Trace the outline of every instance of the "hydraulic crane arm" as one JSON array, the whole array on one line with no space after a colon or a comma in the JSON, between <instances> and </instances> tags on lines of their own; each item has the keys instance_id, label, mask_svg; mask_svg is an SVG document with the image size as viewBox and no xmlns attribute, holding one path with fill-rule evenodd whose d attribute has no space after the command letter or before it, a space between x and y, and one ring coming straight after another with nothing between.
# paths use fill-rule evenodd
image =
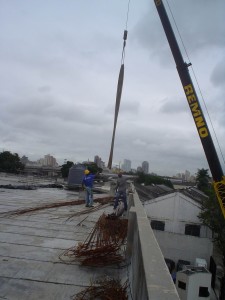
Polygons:
<instances>
[{"instance_id":1,"label":"hydraulic crane arm","mask_svg":"<svg viewBox=\"0 0 225 300\"><path fill-rule=\"evenodd\" d=\"M168 41L170 47L174 58L179 76L190 108L197 130L205 153L214 182L213 184L224 217L225 219L225 179L216 150L205 119L194 87L190 76L188 68L191 65L184 62L182 55L177 42L171 25L162 0L154 0L160 18Z\"/></svg>"}]
</instances>

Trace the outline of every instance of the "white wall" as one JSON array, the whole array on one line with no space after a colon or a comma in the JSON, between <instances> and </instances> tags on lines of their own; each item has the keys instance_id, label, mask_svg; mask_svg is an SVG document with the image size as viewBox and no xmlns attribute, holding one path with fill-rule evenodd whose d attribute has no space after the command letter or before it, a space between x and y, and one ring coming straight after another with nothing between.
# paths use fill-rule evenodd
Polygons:
<instances>
[{"instance_id":1,"label":"white wall","mask_svg":"<svg viewBox=\"0 0 225 300\"><path fill-rule=\"evenodd\" d=\"M211 230L201 224L200 237L185 235L185 224L200 224L198 217L197 217L200 211L200 204L197 203L192 199L178 192L173 193L149 201L144 204L149 221L153 220L157 220L165 222L165 231L154 230L154 233L163 254L165 258L170 258L176 262L180 259L190 261L193 265L196 258L205 258L209 267L209 261L213 251L212 236Z\"/></svg>"},{"instance_id":2,"label":"white wall","mask_svg":"<svg viewBox=\"0 0 225 300\"><path fill-rule=\"evenodd\" d=\"M187 274L184 272L178 272L177 275L176 287L179 294L181 300L194 300L192 299L198 300L203 299L205 300L210 299L210 295L208 297L200 297L199 294L199 289L200 287L204 287L208 288L209 294L210 294L211 288L211 273L202 271L204 272L198 272L191 274ZM186 290L184 290L178 287L178 281L182 281L182 282L186 283Z\"/></svg>"},{"instance_id":3,"label":"white wall","mask_svg":"<svg viewBox=\"0 0 225 300\"><path fill-rule=\"evenodd\" d=\"M165 231L184 234L185 232L185 224L201 224L197 216L200 212L200 204L188 197L178 192L174 192L174 193L159 197L153 200L147 201L145 202L144 206L146 210L147 216L152 220L157 220L165 222ZM202 237L207 237L211 238L212 235L210 230L205 227L206 226L201 226L201 230L200 235Z\"/></svg>"},{"instance_id":4,"label":"white wall","mask_svg":"<svg viewBox=\"0 0 225 300\"><path fill-rule=\"evenodd\" d=\"M207 238L202 238L180 234L176 234L168 232L163 231L153 230L154 233L159 245L162 252L165 258L169 258L173 260L177 263L179 259L190 261L193 266L195 262L195 258L204 258L207 262L207 267L209 267L210 257L213 251L213 247L212 240Z\"/></svg>"}]
</instances>

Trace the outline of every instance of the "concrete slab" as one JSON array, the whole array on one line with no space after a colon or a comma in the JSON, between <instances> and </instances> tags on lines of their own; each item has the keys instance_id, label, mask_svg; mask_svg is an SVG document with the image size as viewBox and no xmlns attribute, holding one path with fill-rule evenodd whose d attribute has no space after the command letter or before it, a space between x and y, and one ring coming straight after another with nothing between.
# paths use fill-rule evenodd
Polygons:
<instances>
[{"instance_id":1,"label":"concrete slab","mask_svg":"<svg viewBox=\"0 0 225 300\"><path fill-rule=\"evenodd\" d=\"M66 284L61 284L45 282L35 281L20 279L0 279L1 293L1 298L4 299L16 300L20 299L27 300L41 300L45 299L52 300L71 300L71 297L83 289L83 286L78 286Z\"/></svg>"},{"instance_id":2,"label":"concrete slab","mask_svg":"<svg viewBox=\"0 0 225 300\"><path fill-rule=\"evenodd\" d=\"M60 260L60 255L67 249L76 245L78 242L85 241L100 216L103 212L108 213L112 212L112 206L105 207L98 211L83 215L73 217L69 219L72 215L85 209L84 205L77 206L68 206L49 209L12 217L0 215L0 298L14 300L35 300L39 299L44 300L71 300L71 297L86 287L90 285L91 280L100 276L111 276L117 278L126 277L126 269L120 269L116 266L96 268L81 267L78 261L72 262L64 262ZM18 191L9 198L10 192L1 193L0 198L0 212L35 207L46 203L36 191L31 191L25 196L25 191ZM32 192L35 192L35 198L31 200ZM53 203L54 197L48 202ZM70 197L75 197L72 193ZM60 199L55 199L56 203Z\"/></svg>"}]
</instances>

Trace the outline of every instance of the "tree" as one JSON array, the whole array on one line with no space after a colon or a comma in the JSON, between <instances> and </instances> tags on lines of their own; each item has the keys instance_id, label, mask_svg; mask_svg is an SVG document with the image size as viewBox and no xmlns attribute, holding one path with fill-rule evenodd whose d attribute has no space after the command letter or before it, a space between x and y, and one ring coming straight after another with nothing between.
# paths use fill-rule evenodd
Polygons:
<instances>
[{"instance_id":1,"label":"tree","mask_svg":"<svg viewBox=\"0 0 225 300\"><path fill-rule=\"evenodd\" d=\"M141 173L138 173L138 179L137 177L136 182L140 184L144 183L145 185L158 184L163 184L171 188L173 188L173 185L170 180L167 180L159 176L147 174L142 173L144 172L139 172Z\"/></svg>"},{"instance_id":2,"label":"tree","mask_svg":"<svg viewBox=\"0 0 225 300\"><path fill-rule=\"evenodd\" d=\"M63 178L67 178L69 174L69 170L74 164L73 162L69 161L67 161L65 165L64 163L61 168L61 173Z\"/></svg>"},{"instance_id":3,"label":"tree","mask_svg":"<svg viewBox=\"0 0 225 300\"><path fill-rule=\"evenodd\" d=\"M99 168L95 162L88 162L90 163L86 163L86 167L90 172L94 174L99 173L103 172L102 171L102 168Z\"/></svg>"},{"instance_id":4,"label":"tree","mask_svg":"<svg viewBox=\"0 0 225 300\"><path fill-rule=\"evenodd\" d=\"M196 181L198 189L204 192L208 190L210 186L209 181L210 178L208 173L208 169L207 169L201 168L203 169L198 169L198 171L196 175Z\"/></svg>"},{"instance_id":5,"label":"tree","mask_svg":"<svg viewBox=\"0 0 225 300\"><path fill-rule=\"evenodd\" d=\"M200 214L198 216L202 223L210 228L214 234L213 240L218 250L222 256L224 271L224 275L222 279L222 282L220 299L223 300L225 299L225 220L221 211L220 205L219 204L215 193L213 187L209 188L211 189L205 190L205 192L209 197L206 199L202 201L202 205Z\"/></svg>"},{"instance_id":6,"label":"tree","mask_svg":"<svg viewBox=\"0 0 225 300\"><path fill-rule=\"evenodd\" d=\"M0 153L0 171L12 173L17 173L21 170L23 170L25 166L23 165L25 164L21 163L19 155L16 153L13 154L9 151L4 151Z\"/></svg>"}]
</instances>

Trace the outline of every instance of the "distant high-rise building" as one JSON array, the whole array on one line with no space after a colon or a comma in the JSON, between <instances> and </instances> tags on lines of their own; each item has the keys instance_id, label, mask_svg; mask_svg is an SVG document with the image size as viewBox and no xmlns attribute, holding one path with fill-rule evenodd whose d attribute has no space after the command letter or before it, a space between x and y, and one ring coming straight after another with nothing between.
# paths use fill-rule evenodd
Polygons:
<instances>
[{"instance_id":1,"label":"distant high-rise building","mask_svg":"<svg viewBox=\"0 0 225 300\"><path fill-rule=\"evenodd\" d=\"M187 169L185 172L185 180L188 181L190 180L190 175L191 175L189 171Z\"/></svg>"},{"instance_id":2,"label":"distant high-rise building","mask_svg":"<svg viewBox=\"0 0 225 300\"><path fill-rule=\"evenodd\" d=\"M94 161L99 168L101 163L101 158L97 155L95 155L94 160Z\"/></svg>"},{"instance_id":3,"label":"distant high-rise building","mask_svg":"<svg viewBox=\"0 0 225 300\"><path fill-rule=\"evenodd\" d=\"M145 174L148 174L149 172L149 163L147 161L143 161L142 165L142 169Z\"/></svg>"},{"instance_id":4,"label":"distant high-rise building","mask_svg":"<svg viewBox=\"0 0 225 300\"><path fill-rule=\"evenodd\" d=\"M37 162L43 166L49 166L54 167L58 166L58 164L55 158L49 154L48 154L44 156L44 158L39 159Z\"/></svg>"},{"instance_id":5,"label":"distant high-rise building","mask_svg":"<svg viewBox=\"0 0 225 300\"><path fill-rule=\"evenodd\" d=\"M25 156L21 156L23 157L19 160L24 164L27 164L29 161L28 157L24 155Z\"/></svg>"},{"instance_id":6,"label":"distant high-rise building","mask_svg":"<svg viewBox=\"0 0 225 300\"><path fill-rule=\"evenodd\" d=\"M140 166L137 167L137 172L143 172L142 167Z\"/></svg>"},{"instance_id":7,"label":"distant high-rise building","mask_svg":"<svg viewBox=\"0 0 225 300\"><path fill-rule=\"evenodd\" d=\"M124 163L122 165L122 170L126 172L130 172L131 170L131 161L127 159L124 159Z\"/></svg>"},{"instance_id":8,"label":"distant high-rise building","mask_svg":"<svg viewBox=\"0 0 225 300\"><path fill-rule=\"evenodd\" d=\"M94 161L99 168L103 168L105 164L104 163L101 158L101 156L100 158L97 154L94 158Z\"/></svg>"}]
</instances>

